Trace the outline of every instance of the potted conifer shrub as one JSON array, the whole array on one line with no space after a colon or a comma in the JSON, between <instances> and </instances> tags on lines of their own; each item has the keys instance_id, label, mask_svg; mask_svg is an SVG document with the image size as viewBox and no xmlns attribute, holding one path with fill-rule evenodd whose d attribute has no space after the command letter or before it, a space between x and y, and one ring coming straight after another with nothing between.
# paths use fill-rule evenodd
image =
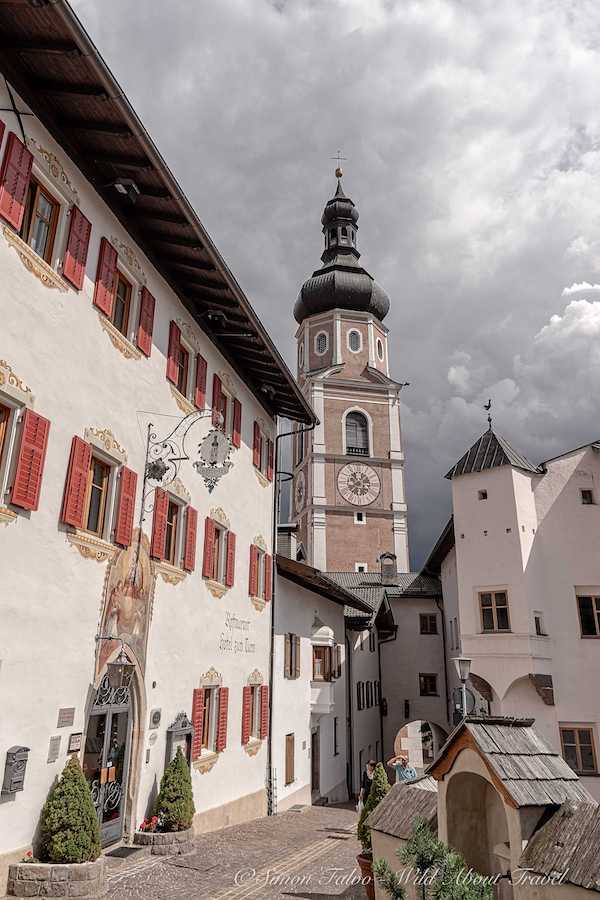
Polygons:
<instances>
[{"instance_id":1,"label":"potted conifer shrub","mask_svg":"<svg viewBox=\"0 0 600 900\"><path fill-rule=\"evenodd\" d=\"M386 795L390 788L388 778L382 763L378 763L374 771L371 787L367 801L364 806L360 815L357 828L357 835L362 847L362 852L357 858L363 879L363 883L369 900L375 900L375 891L373 877L373 860L370 829L366 823L368 817Z\"/></svg>"},{"instance_id":2,"label":"potted conifer shrub","mask_svg":"<svg viewBox=\"0 0 600 900\"><path fill-rule=\"evenodd\" d=\"M171 855L189 852L193 849L192 838L192 825L195 809L190 771L180 747L175 756L166 768L161 780L160 790L150 816L142 822L134 837L134 843L144 845L150 845L152 853L158 855Z\"/></svg>"},{"instance_id":3,"label":"potted conifer shrub","mask_svg":"<svg viewBox=\"0 0 600 900\"><path fill-rule=\"evenodd\" d=\"M33 857L9 867L8 893L15 896L30 896L35 893L53 896L76 893L79 897L102 895L106 890L104 859L100 857L101 849L99 825L89 786L82 771L78 758L74 756L69 759L58 782L53 787L43 808L40 824L39 863ZM70 889L69 882L77 882L77 888ZM32 882L37 882L36 891Z\"/></svg>"}]
</instances>

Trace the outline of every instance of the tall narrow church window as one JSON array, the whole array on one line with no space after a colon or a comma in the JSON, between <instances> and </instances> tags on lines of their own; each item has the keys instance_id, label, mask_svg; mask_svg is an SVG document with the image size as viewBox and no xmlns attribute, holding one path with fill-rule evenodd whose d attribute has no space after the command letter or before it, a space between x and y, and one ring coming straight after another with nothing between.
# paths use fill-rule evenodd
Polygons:
<instances>
[{"instance_id":1,"label":"tall narrow church window","mask_svg":"<svg viewBox=\"0 0 600 900\"><path fill-rule=\"evenodd\" d=\"M334 244L337 243L337 233L335 228L331 228L333 229L330 229L329 236L330 244Z\"/></svg>"},{"instance_id":2,"label":"tall narrow church window","mask_svg":"<svg viewBox=\"0 0 600 900\"><path fill-rule=\"evenodd\" d=\"M347 243L348 235L347 228L346 226L342 226L341 231L341 242L343 243Z\"/></svg>"},{"instance_id":3,"label":"tall narrow church window","mask_svg":"<svg viewBox=\"0 0 600 900\"><path fill-rule=\"evenodd\" d=\"M350 455L354 455L369 456L369 448L368 427L366 418L361 412L350 412L346 417L345 425L346 433L346 453Z\"/></svg>"}]
</instances>

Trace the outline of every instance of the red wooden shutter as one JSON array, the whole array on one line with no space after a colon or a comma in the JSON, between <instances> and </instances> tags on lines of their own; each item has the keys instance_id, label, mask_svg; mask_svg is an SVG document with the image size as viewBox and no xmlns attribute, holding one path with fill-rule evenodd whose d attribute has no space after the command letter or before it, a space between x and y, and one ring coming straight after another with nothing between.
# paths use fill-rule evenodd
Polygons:
<instances>
[{"instance_id":1,"label":"red wooden shutter","mask_svg":"<svg viewBox=\"0 0 600 900\"><path fill-rule=\"evenodd\" d=\"M255 420L253 431L253 465L260 469L261 461L261 437L260 428L257 422Z\"/></svg>"},{"instance_id":2,"label":"red wooden shutter","mask_svg":"<svg viewBox=\"0 0 600 900\"><path fill-rule=\"evenodd\" d=\"M258 574L259 548L255 545L251 545L250 548L249 577L249 592L250 596L256 596L258 592Z\"/></svg>"},{"instance_id":3,"label":"red wooden shutter","mask_svg":"<svg viewBox=\"0 0 600 900\"><path fill-rule=\"evenodd\" d=\"M213 379L212 406L212 424L217 425L221 424L222 404L222 383L220 377L216 374L214 374Z\"/></svg>"},{"instance_id":4,"label":"red wooden shutter","mask_svg":"<svg viewBox=\"0 0 600 900\"><path fill-rule=\"evenodd\" d=\"M226 586L230 587L233 586L235 578L235 559L236 535L232 532L228 530L227 535L226 566L225 581Z\"/></svg>"},{"instance_id":5,"label":"red wooden shutter","mask_svg":"<svg viewBox=\"0 0 600 900\"><path fill-rule=\"evenodd\" d=\"M125 547L129 546L132 540L137 480L137 474L127 467L122 468L120 478L120 484L119 501L117 509L115 533L115 542Z\"/></svg>"},{"instance_id":6,"label":"red wooden shutter","mask_svg":"<svg viewBox=\"0 0 600 900\"><path fill-rule=\"evenodd\" d=\"M137 335L137 345L142 352L149 358L151 354L153 327L154 322L155 302L154 296L148 291L146 287L142 287L140 302L140 311Z\"/></svg>"},{"instance_id":7,"label":"red wooden shutter","mask_svg":"<svg viewBox=\"0 0 600 900\"><path fill-rule=\"evenodd\" d=\"M217 728L216 741L216 751L220 752L225 749L227 737L228 698L229 689L226 686L219 688L219 704Z\"/></svg>"},{"instance_id":8,"label":"red wooden shutter","mask_svg":"<svg viewBox=\"0 0 600 900\"><path fill-rule=\"evenodd\" d=\"M193 692L192 719L192 723L194 730L192 741L191 754L191 759L196 760L201 756L202 746L203 714L204 708L204 697L205 691L201 688L195 688Z\"/></svg>"},{"instance_id":9,"label":"red wooden shutter","mask_svg":"<svg viewBox=\"0 0 600 900\"><path fill-rule=\"evenodd\" d=\"M267 737L269 724L269 689L268 685L262 685L260 688L260 699L261 703L260 710L260 738L263 739Z\"/></svg>"},{"instance_id":10,"label":"red wooden shutter","mask_svg":"<svg viewBox=\"0 0 600 900\"><path fill-rule=\"evenodd\" d=\"M150 555L154 558L161 560L164 558L168 509L168 496L165 491L157 487L155 491L151 546Z\"/></svg>"},{"instance_id":11,"label":"red wooden shutter","mask_svg":"<svg viewBox=\"0 0 600 900\"><path fill-rule=\"evenodd\" d=\"M2 167L0 171L0 215L17 230L21 229L25 208L25 204L30 178L33 157L31 153L12 131L8 136Z\"/></svg>"},{"instance_id":12,"label":"red wooden shutter","mask_svg":"<svg viewBox=\"0 0 600 900\"><path fill-rule=\"evenodd\" d=\"M5 125L4 121L0 120L0 146L2 141L2 140L5 129Z\"/></svg>"},{"instance_id":13,"label":"red wooden shutter","mask_svg":"<svg viewBox=\"0 0 600 900\"><path fill-rule=\"evenodd\" d=\"M83 285L91 231L91 223L83 214L78 206L73 206L70 213L70 223L68 240L62 270L63 277L71 283L76 289L81 290Z\"/></svg>"},{"instance_id":14,"label":"red wooden shutter","mask_svg":"<svg viewBox=\"0 0 600 900\"><path fill-rule=\"evenodd\" d=\"M91 446L76 435L72 440L71 451L61 518L63 522L77 528L82 528L84 524L85 508L88 478L91 459Z\"/></svg>"},{"instance_id":15,"label":"red wooden shutter","mask_svg":"<svg viewBox=\"0 0 600 900\"><path fill-rule=\"evenodd\" d=\"M93 303L99 309L109 318L112 314L113 305L116 287L117 252L107 239L103 237L100 246Z\"/></svg>"},{"instance_id":16,"label":"red wooden shutter","mask_svg":"<svg viewBox=\"0 0 600 900\"><path fill-rule=\"evenodd\" d=\"M215 531L215 522L208 516L205 521L204 545L203 560L203 566L202 573L203 577L211 577L213 569L213 555Z\"/></svg>"},{"instance_id":17,"label":"red wooden shutter","mask_svg":"<svg viewBox=\"0 0 600 900\"><path fill-rule=\"evenodd\" d=\"M197 408L203 409L205 405L207 377L207 360L201 355L197 353L196 360L196 366L195 389L194 402Z\"/></svg>"},{"instance_id":18,"label":"red wooden shutter","mask_svg":"<svg viewBox=\"0 0 600 900\"><path fill-rule=\"evenodd\" d=\"M178 378L178 369L177 360L180 346L181 332L179 328L175 322L171 320L170 324L167 365L166 376L172 383L177 384Z\"/></svg>"},{"instance_id":19,"label":"red wooden shutter","mask_svg":"<svg viewBox=\"0 0 600 900\"><path fill-rule=\"evenodd\" d=\"M26 408L23 419L20 445L11 497L11 503L24 509L33 510L38 510L40 492L46 453L50 421Z\"/></svg>"},{"instance_id":20,"label":"red wooden shutter","mask_svg":"<svg viewBox=\"0 0 600 900\"><path fill-rule=\"evenodd\" d=\"M242 720L241 743L245 745L249 742L251 727L251 694L252 688L249 686L243 686Z\"/></svg>"},{"instance_id":21,"label":"red wooden shutter","mask_svg":"<svg viewBox=\"0 0 600 900\"><path fill-rule=\"evenodd\" d=\"M264 599L268 601L272 600L272 588L273 566L273 557L269 554L265 554L264 563Z\"/></svg>"},{"instance_id":22,"label":"red wooden shutter","mask_svg":"<svg viewBox=\"0 0 600 900\"><path fill-rule=\"evenodd\" d=\"M242 406L240 401L236 397L233 402L233 427L232 442L234 447L239 448L241 445L241 426Z\"/></svg>"},{"instance_id":23,"label":"red wooden shutter","mask_svg":"<svg viewBox=\"0 0 600 900\"><path fill-rule=\"evenodd\" d=\"M268 462L267 463L267 477L269 481L273 481L274 465L274 444L272 440L268 440L267 445Z\"/></svg>"},{"instance_id":24,"label":"red wooden shutter","mask_svg":"<svg viewBox=\"0 0 600 900\"><path fill-rule=\"evenodd\" d=\"M198 514L195 508L188 505L186 515L186 526L184 546L184 554L183 565L186 570L190 572L194 571L195 567L197 530L197 524Z\"/></svg>"}]
</instances>

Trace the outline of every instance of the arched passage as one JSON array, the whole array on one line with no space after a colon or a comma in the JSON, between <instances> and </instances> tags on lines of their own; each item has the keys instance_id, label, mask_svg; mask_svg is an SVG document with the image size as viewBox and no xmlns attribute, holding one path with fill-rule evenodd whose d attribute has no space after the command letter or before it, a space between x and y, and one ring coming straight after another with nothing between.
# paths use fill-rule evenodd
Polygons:
<instances>
[{"instance_id":1,"label":"arched passage","mask_svg":"<svg viewBox=\"0 0 600 900\"><path fill-rule=\"evenodd\" d=\"M502 799L492 784L480 775L470 772L458 772L449 778L446 795L446 808L448 841L453 848L462 854L467 864L481 874L490 875L505 871L505 866L494 848L498 849L502 845L508 846L509 840L508 824Z\"/></svg>"},{"instance_id":2,"label":"arched passage","mask_svg":"<svg viewBox=\"0 0 600 900\"><path fill-rule=\"evenodd\" d=\"M418 775L422 774L435 758L447 737L447 732L443 727L434 722L423 720L415 720L403 725L398 731L394 740L394 754L407 756L410 767L415 769Z\"/></svg>"}]
</instances>

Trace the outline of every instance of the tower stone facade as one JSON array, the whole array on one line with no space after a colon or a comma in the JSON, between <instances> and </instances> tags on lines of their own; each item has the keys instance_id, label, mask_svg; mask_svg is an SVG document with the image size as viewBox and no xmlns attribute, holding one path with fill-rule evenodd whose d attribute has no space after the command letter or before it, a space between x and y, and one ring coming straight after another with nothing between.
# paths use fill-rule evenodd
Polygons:
<instances>
[{"instance_id":1,"label":"tower stone facade","mask_svg":"<svg viewBox=\"0 0 600 900\"><path fill-rule=\"evenodd\" d=\"M305 559L319 569L334 571L373 571L379 568L379 555L385 551L397 554L398 571L409 571L407 519L403 477L404 460L400 424L400 384L391 379L387 329L383 322L391 304L388 295L360 264L357 247L358 209L342 189L341 170L337 170L338 182L334 197L327 202L322 217L324 244L321 267L303 284L295 304L298 380L320 421L314 430L295 437L292 509Z\"/></svg>"}]
</instances>

